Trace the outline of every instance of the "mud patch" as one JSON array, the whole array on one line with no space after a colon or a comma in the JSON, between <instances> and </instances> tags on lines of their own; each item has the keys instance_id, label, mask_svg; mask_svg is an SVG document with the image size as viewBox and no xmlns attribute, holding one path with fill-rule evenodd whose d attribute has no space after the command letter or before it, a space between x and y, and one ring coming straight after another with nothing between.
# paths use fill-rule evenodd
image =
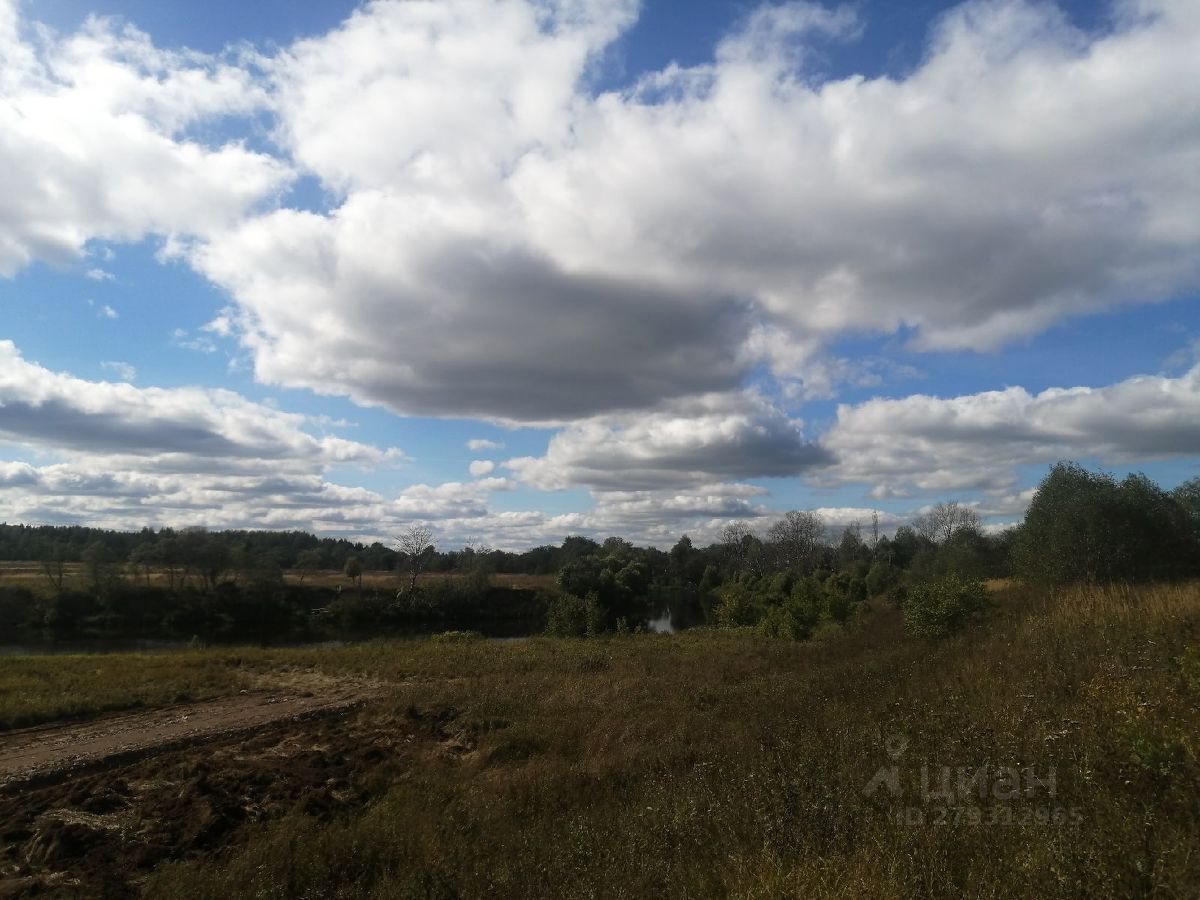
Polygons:
<instances>
[{"instance_id":1,"label":"mud patch","mask_svg":"<svg viewBox=\"0 0 1200 900\"><path fill-rule=\"evenodd\" d=\"M470 739L457 727L453 710L410 711L393 716L377 705L342 716L304 721L279 720L248 734L226 736L98 772L71 773L56 783L29 786L0 794L0 898L62 896L121 898L137 896L145 875L161 861L204 857L240 842L262 823L296 811L322 820L342 815L379 797L414 758L469 752Z\"/></svg>"},{"instance_id":2,"label":"mud patch","mask_svg":"<svg viewBox=\"0 0 1200 900\"><path fill-rule=\"evenodd\" d=\"M379 692L377 686L340 684L340 690L315 693L310 690L259 690L201 703L185 704L104 717L78 724L42 726L0 734L0 791L9 791L30 784L52 782L90 768L102 768L176 748L192 746L203 741L252 732L274 722L344 714Z\"/></svg>"}]
</instances>

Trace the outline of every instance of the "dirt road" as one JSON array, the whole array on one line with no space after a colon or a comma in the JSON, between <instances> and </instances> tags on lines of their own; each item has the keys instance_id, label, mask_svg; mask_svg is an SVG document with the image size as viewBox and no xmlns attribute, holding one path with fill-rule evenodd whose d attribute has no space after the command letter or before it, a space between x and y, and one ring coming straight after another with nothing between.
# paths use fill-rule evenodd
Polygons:
<instances>
[{"instance_id":1,"label":"dirt road","mask_svg":"<svg viewBox=\"0 0 1200 900\"><path fill-rule=\"evenodd\" d=\"M86 722L53 724L0 735L0 898L70 896L125 899L140 896L145 878L156 865L171 860L203 858L239 842L267 823L292 813L323 820L361 809L383 793L414 756L454 758L465 750L450 709L397 709L386 685L332 678L315 673L274 673L247 692L208 701L107 716Z\"/></svg>"},{"instance_id":2,"label":"dirt road","mask_svg":"<svg viewBox=\"0 0 1200 900\"><path fill-rule=\"evenodd\" d=\"M364 692L345 688L331 693L252 691L214 700L109 716L77 724L54 724L0 734L0 790L11 790L33 782L48 782L90 768L131 761L160 752L252 731L273 723L336 714L349 711L364 702Z\"/></svg>"}]
</instances>

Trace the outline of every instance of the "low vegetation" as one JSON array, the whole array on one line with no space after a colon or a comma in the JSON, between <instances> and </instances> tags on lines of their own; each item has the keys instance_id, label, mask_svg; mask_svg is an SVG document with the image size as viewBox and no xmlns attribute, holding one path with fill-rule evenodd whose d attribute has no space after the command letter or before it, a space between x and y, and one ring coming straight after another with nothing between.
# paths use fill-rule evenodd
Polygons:
<instances>
[{"instance_id":1,"label":"low vegetation","mask_svg":"<svg viewBox=\"0 0 1200 900\"><path fill-rule=\"evenodd\" d=\"M194 695L274 673L303 670L373 679L386 689L361 715L405 729L436 721L448 750L407 758L364 806L329 815L300 805L278 818L241 827L218 849L159 867L143 886L147 896L200 897L861 896L1194 896L1200 888L1200 861L1193 852L1200 829L1200 586L1008 588L993 592L988 610L957 632L936 640L911 634L893 604L873 601L848 626L820 641L770 639L752 629L704 629L672 636L611 636L585 641L539 638L503 644L458 635L438 641L376 642L325 650L204 651L182 655L9 660L0 683L5 699L39 679L76 694L76 712L111 707L122 690L130 703L146 702L137 685L164 677L163 661L175 662L175 682ZM107 666L105 679L86 678L85 665Z\"/></svg>"}]
</instances>

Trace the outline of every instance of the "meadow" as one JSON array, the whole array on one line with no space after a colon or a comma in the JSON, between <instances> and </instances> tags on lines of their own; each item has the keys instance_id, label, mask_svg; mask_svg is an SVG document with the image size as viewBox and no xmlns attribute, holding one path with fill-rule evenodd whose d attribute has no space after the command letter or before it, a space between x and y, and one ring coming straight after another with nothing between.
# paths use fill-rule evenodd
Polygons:
<instances>
[{"instance_id":1,"label":"meadow","mask_svg":"<svg viewBox=\"0 0 1200 900\"><path fill-rule=\"evenodd\" d=\"M906 635L898 611L872 600L846 628L809 643L769 639L748 630L700 630L670 636L634 635L578 640L540 638L504 643L469 638L360 644L329 650L223 650L135 656L20 658L0 661L0 723L14 724L232 691L266 675L310 671L378 682L383 692L357 715L405 748L352 776L370 787L361 803L329 814L298 804L275 817L249 819L219 846L159 865L138 886L147 896L198 897L938 897L1185 897L1200 894L1200 585L1039 589L999 584L985 621L941 642ZM322 751L332 759L350 748L327 742Z\"/></svg>"},{"instance_id":2,"label":"meadow","mask_svg":"<svg viewBox=\"0 0 1200 900\"><path fill-rule=\"evenodd\" d=\"M21 586L44 596L52 596L60 589L48 578L43 564L36 561L0 561L0 586ZM287 569L280 576L284 584L320 588L352 590L359 588L357 580L349 578L342 570L324 569L310 571ZM491 573L490 584L501 587L553 590L556 576L512 573ZM408 575L404 572L367 570L362 573L361 590L394 592L409 583ZM62 589L84 591L92 587L85 564L77 562L62 563ZM165 587L172 581L166 569L152 568L128 572L127 578L137 583ZM445 581L454 582L465 577L460 573L422 572L417 583L422 586ZM199 582L198 577L193 577L192 582Z\"/></svg>"}]
</instances>

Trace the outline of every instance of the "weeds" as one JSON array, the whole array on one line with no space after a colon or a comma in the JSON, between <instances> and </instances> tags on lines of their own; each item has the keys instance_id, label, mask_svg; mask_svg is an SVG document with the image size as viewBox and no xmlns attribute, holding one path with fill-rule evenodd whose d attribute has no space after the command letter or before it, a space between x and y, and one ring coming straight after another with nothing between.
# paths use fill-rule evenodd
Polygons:
<instances>
[{"instance_id":1,"label":"weeds","mask_svg":"<svg viewBox=\"0 0 1200 900\"><path fill-rule=\"evenodd\" d=\"M800 643L769 638L750 629L559 640L376 643L325 650L277 650L188 654L179 677L200 677L204 659L230 680L295 667L365 676L391 686L376 715L426 723L444 737L448 751L414 758L371 804L325 819L298 811L247 832L220 856L160 866L145 885L148 896L201 897L828 897L1197 896L1200 864L1194 849L1200 832L1200 654L1200 587L1186 586L1068 590L1047 594L1013 585L995 592L987 619L935 643L905 635L901 612L885 604L828 639ZM39 678L22 667L81 666L73 660L14 661L3 677ZM129 671L156 664L154 658L128 658ZM92 688L80 681L80 706Z\"/></svg>"}]
</instances>

